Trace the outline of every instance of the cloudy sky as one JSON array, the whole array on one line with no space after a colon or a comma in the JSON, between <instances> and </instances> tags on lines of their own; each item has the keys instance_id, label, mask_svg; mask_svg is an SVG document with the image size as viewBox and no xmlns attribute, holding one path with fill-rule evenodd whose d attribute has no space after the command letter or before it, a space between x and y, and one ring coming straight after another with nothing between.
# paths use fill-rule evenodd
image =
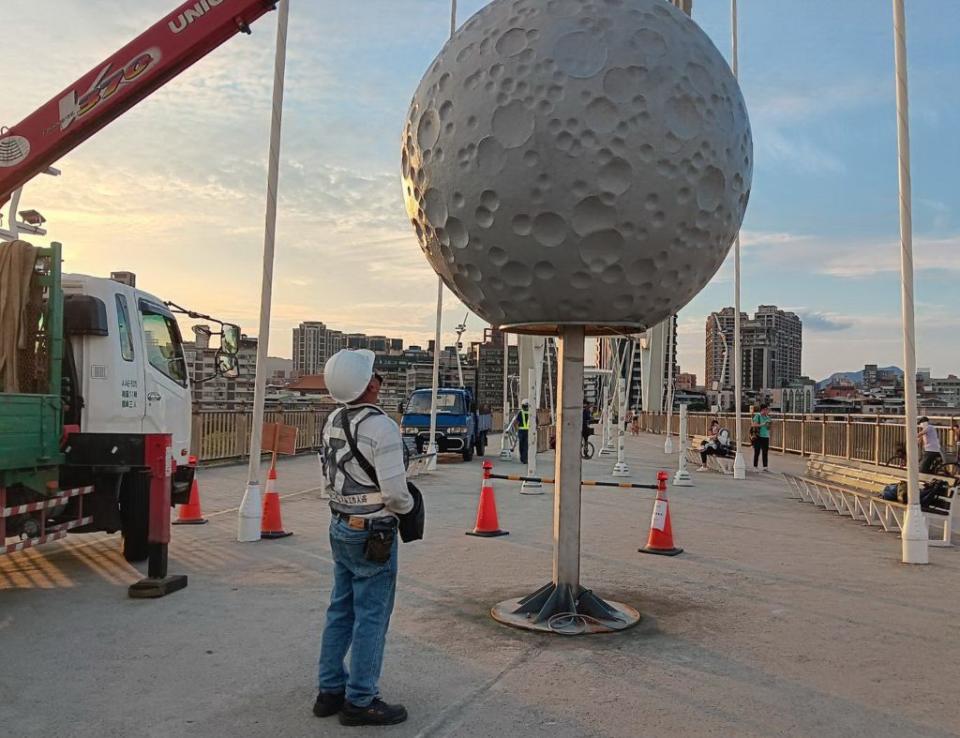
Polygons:
<instances>
[{"instance_id":1,"label":"cloudy sky","mask_svg":"<svg viewBox=\"0 0 960 738\"><path fill-rule=\"evenodd\" d=\"M819 379L836 370L858 370L865 362L900 365L896 127L894 103L892 20L889 0L740 0L742 82L753 126L756 158L752 197L743 230L744 309L775 303L804 317L804 372ZM433 334L436 282L405 217L399 182L399 135L411 94L445 39L449 21L449 0L294 0L291 10L271 354L290 356L292 327L302 320L322 320L339 329L397 335L423 343ZM272 13L254 24L254 35L236 37L60 161L63 177L38 179L26 189L22 206L39 208L49 220L50 237L64 242L67 270L97 275L121 268L138 272L139 286L163 297L241 324L256 334L275 18ZM960 323L956 290L960 272L960 42L960 2L908 2L914 225L917 273L918 363L940 375L960 371ZM18 61L4 77L0 125L13 125L179 4L174 0L3 0L6 59ZM710 285L680 313L680 363L702 379L705 315L733 302L732 255ZM729 55L729 0L694 0L694 15L724 54ZM466 310L447 292L444 327L447 342ZM461 23L485 4L480 0L459 0ZM483 331L480 318L471 318L469 339Z\"/></svg>"}]
</instances>

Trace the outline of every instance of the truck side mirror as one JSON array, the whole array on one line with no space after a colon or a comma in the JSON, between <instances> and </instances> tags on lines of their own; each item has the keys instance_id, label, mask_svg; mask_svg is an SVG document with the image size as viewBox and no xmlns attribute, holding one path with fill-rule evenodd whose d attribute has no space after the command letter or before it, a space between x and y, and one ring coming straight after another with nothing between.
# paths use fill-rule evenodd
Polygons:
<instances>
[{"instance_id":1,"label":"truck side mirror","mask_svg":"<svg viewBox=\"0 0 960 738\"><path fill-rule=\"evenodd\" d=\"M398 404L398 413L402 415L404 414L404 402L403 404L402 402Z\"/></svg>"},{"instance_id":2,"label":"truck side mirror","mask_svg":"<svg viewBox=\"0 0 960 738\"><path fill-rule=\"evenodd\" d=\"M215 370L217 375L230 379L239 378L239 369L238 360L236 354L230 354L221 349L217 353L215 357Z\"/></svg>"},{"instance_id":3,"label":"truck side mirror","mask_svg":"<svg viewBox=\"0 0 960 738\"><path fill-rule=\"evenodd\" d=\"M235 356L239 352L240 332L240 326L233 324L225 323L222 325L221 340L221 351L228 355Z\"/></svg>"}]
</instances>

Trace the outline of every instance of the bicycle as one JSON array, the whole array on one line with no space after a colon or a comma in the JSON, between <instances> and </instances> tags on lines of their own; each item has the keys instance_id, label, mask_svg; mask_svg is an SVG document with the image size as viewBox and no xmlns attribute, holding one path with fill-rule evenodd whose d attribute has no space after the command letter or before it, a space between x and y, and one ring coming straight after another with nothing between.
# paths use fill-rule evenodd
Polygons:
<instances>
[{"instance_id":1,"label":"bicycle","mask_svg":"<svg viewBox=\"0 0 960 738\"><path fill-rule=\"evenodd\" d=\"M906 448L903 444L899 444L895 447L895 451L894 455L887 459L884 465L890 467L906 468L907 464L906 453Z\"/></svg>"},{"instance_id":2,"label":"bicycle","mask_svg":"<svg viewBox=\"0 0 960 738\"><path fill-rule=\"evenodd\" d=\"M594 455L595 451L594 445L589 441L588 437L584 436L581 441L581 455L582 459L587 460L591 459Z\"/></svg>"}]
</instances>

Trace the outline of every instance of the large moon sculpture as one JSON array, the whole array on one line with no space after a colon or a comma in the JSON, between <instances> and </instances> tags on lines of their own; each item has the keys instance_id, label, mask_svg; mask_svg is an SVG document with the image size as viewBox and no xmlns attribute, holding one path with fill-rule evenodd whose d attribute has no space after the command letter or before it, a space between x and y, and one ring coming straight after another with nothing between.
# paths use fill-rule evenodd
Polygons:
<instances>
[{"instance_id":1,"label":"large moon sculpture","mask_svg":"<svg viewBox=\"0 0 960 738\"><path fill-rule=\"evenodd\" d=\"M584 325L587 334L641 330L659 322L688 302L719 269L741 224L752 184L752 140L746 108L737 82L715 45L689 17L664 0L495 0L458 29L429 68L412 99L403 135L402 174L406 209L428 260L450 289L481 318L510 330L540 334L558 333L566 325Z\"/></svg>"}]
</instances>

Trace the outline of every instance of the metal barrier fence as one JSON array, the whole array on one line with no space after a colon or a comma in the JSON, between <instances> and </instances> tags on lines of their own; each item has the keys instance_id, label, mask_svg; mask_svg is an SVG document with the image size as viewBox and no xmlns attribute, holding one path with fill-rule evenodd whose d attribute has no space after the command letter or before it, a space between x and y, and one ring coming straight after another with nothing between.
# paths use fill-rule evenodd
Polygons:
<instances>
[{"instance_id":1,"label":"metal barrier fence","mask_svg":"<svg viewBox=\"0 0 960 738\"><path fill-rule=\"evenodd\" d=\"M196 456L201 463L244 458L249 454L251 411L221 410L202 410L193 412L192 428L191 455ZM323 427L330 409L288 411L265 411L265 423L280 422L298 427L297 452L320 448ZM553 428L549 424L549 410L540 410L539 418L538 452L548 451ZM494 411L493 416L493 433L499 433L502 429L502 411ZM394 413L387 414L399 424L401 415Z\"/></svg>"},{"instance_id":2,"label":"metal barrier fence","mask_svg":"<svg viewBox=\"0 0 960 738\"><path fill-rule=\"evenodd\" d=\"M897 455L897 446L905 444L904 416L890 415L775 414L770 429L770 449L803 456L817 454L880 464L884 464ZM690 435L707 435L711 421L715 419L734 436L735 418L734 413L721 413L689 412L688 417L688 431ZM930 416L930 422L937 427L943 450L952 449L960 440L950 428L951 417ZM665 434L668 417L662 413L642 412L641 417L641 428L647 432ZM742 413L741 418L741 441L747 442L752 413ZM679 435L679 413L673 413L671 420L671 433Z\"/></svg>"},{"instance_id":3,"label":"metal barrier fence","mask_svg":"<svg viewBox=\"0 0 960 738\"><path fill-rule=\"evenodd\" d=\"M242 458L248 455L249 449L252 413L232 410L207 410L193 413L191 454L196 456L201 463ZM328 414L328 410L299 410L295 411L266 411L265 423L279 422L295 426L298 430L296 446L298 453L320 447L322 430Z\"/></svg>"}]
</instances>

